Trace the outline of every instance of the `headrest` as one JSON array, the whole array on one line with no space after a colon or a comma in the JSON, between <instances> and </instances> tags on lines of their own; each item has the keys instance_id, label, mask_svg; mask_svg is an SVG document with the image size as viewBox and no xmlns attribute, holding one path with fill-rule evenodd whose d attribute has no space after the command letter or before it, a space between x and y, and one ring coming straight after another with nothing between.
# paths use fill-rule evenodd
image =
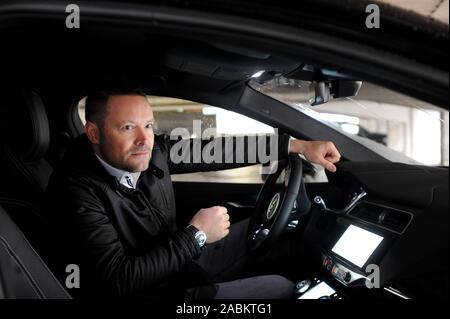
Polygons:
<instances>
[{"instance_id":1,"label":"headrest","mask_svg":"<svg viewBox=\"0 0 450 319\"><path fill-rule=\"evenodd\" d=\"M47 115L44 105L40 97L36 93L29 91L4 92L0 101L0 131L1 143L7 144L13 151L25 161L36 161L42 158L48 150L50 139L50 133Z\"/></svg>"}]
</instances>

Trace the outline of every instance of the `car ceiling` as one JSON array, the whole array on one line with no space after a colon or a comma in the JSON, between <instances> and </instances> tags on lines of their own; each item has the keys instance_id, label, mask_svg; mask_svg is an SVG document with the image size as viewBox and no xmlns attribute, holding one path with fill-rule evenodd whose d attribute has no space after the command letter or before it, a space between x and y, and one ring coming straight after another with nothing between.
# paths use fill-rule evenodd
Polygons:
<instances>
[{"instance_id":1,"label":"car ceiling","mask_svg":"<svg viewBox=\"0 0 450 319\"><path fill-rule=\"evenodd\" d=\"M61 89L70 89L72 95L85 93L92 89L109 87L137 87L146 88L149 94L171 96L202 101L202 94L218 96L220 101L227 95L222 93L243 88L247 80L257 71L265 70L274 74L284 74L297 68L303 63L268 52L254 51L204 41L186 40L174 37L148 34L120 28L116 30L97 28L78 35L55 34L54 30L49 29L50 38L30 33L27 29L23 30L22 43L3 53L7 60L17 61L20 55L20 63L6 65L4 70L10 80L22 86L35 88L37 86L44 90L54 90L55 86L60 88L62 78L64 85ZM16 29L9 39L2 38L7 42L14 43L17 36L21 32ZM232 104L231 100L225 102L217 101L218 105ZM45 27L39 34L48 33ZM34 48L31 54L29 48Z\"/></svg>"},{"instance_id":2,"label":"car ceiling","mask_svg":"<svg viewBox=\"0 0 450 319\"><path fill-rule=\"evenodd\" d=\"M308 46L298 47L294 53L291 47L281 47L282 42L270 43L268 39L261 40L256 37L241 37L224 32L227 28L236 29L236 25L222 26L215 25L208 30L206 23L214 24L211 14L205 15L205 11L229 13L235 10L232 5L207 6L205 1L186 1L183 5L178 2L164 1L165 6L151 7L142 5L138 7L128 4L108 5L108 9L100 2L79 2L88 17L83 20L84 25L78 30L70 30L61 25L66 15L63 10L64 6L54 1L43 2L38 5L25 1L19 1L0 7L0 13L10 13L2 16L0 34L3 43L4 73L10 82L17 83L21 86L41 87L52 92L56 88L78 95L101 83L111 82L150 87L155 94L186 98L202 97L194 93L202 93L206 99L213 97L223 99L225 90L231 98L218 105L232 104L235 98L229 91L242 91L246 81L254 71L265 70L275 75L292 71L306 61L320 67L347 69L357 77L372 76L375 83L384 81L380 77L391 80L389 84L405 90L405 82L410 81L409 87L414 87L431 102L439 102L440 106L448 107L448 95L443 96L443 90L431 81L444 83L448 91L448 62L438 57L427 62L435 65L434 69L424 65L417 65L414 69L400 61L392 61L392 65L428 78L429 80L403 75L390 70L381 75L377 74L373 64L358 64L358 61L342 54L342 60L330 58L334 55L324 50L319 54ZM449 49L442 50L442 45L437 45L436 39L449 39L437 25L439 32L427 33L431 51L424 53L411 47L404 48L416 54L447 54ZM169 14L172 20L185 18L184 24L197 19L194 15L186 17L186 11L180 11L182 6L197 9L200 19L186 27L169 24ZM305 26L310 28L314 26L312 21L324 5L334 6L328 1L318 1L322 7L313 7L306 12ZM351 35L348 25L334 28L337 33L348 39ZM317 24L316 28L325 31L333 24L325 10L322 14L329 23ZM353 51L343 45L328 43L333 50L346 50L348 54ZM246 2L248 6L239 9L241 15L248 14L251 2ZM261 9L270 8L268 3L263 2L255 15L262 15ZM146 1L150 3L161 5L161 1ZM309 39L311 45L320 40ZM169 11L169 5L178 7ZM426 36L422 32L416 36ZM443 69L440 75L438 68ZM378 59L377 63L384 63ZM396 74L399 78L394 80Z\"/></svg>"}]
</instances>

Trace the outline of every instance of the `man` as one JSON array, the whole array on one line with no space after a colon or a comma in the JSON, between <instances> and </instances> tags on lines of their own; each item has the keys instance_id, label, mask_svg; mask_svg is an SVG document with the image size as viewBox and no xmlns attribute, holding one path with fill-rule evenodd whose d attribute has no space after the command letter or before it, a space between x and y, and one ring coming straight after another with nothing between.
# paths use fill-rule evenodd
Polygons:
<instances>
[{"instance_id":1,"label":"man","mask_svg":"<svg viewBox=\"0 0 450 319\"><path fill-rule=\"evenodd\" d=\"M86 118L85 133L78 138L52 176L48 188L49 200L53 202L53 218L64 234L58 242L62 243L67 253L67 262L79 265L81 274L80 287L97 296L154 297L184 297L187 290L193 297L214 296L218 298L277 298L288 297L292 292L292 283L281 276L264 276L217 284L212 286L203 280L202 271L209 272L214 278L222 278L218 274L232 268L245 253L245 241L246 223L239 223L230 230L229 216L226 208L218 206L202 209L193 216L188 226L180 229L176 228L174 197L170 174L233 168L249 164L188 162L173 163L170 151L175 142L170 140L168 136L155 136L153 131L154 121L152 110L144 94L133 91L118 92L98 92L87 97L86 104ZM286 157L289 152L302 153L309 160L322 165L333 172L337 169L334 165L340 158L339 153L331 142L310 142L290 139L284 135L278 137L278 156ZM247 142L243 150L246 155L252 146Z\"/></svg>"}]
</instances>

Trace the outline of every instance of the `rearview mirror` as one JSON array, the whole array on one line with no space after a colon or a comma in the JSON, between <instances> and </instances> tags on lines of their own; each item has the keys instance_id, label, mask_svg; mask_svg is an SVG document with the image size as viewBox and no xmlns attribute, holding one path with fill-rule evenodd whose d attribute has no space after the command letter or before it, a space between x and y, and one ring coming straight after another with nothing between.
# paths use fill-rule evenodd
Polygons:
<instances>
[{"instance_id":1,"label":"rearview mirror","mask_svg":"<svg viewBox=\"0 0 450 319\"><path fill-rule=\"evenodd\" d=\"M346 97L355 96L357 95L362 85L362 81L347 80L339 79L338 80L324 81L314 82L314 87L315 95L314 100L311 104L311 106L319 105L327 102L331 99Z\"/></svg>"},{"instance_id":2,"label":"rearview mirror","mask_svg":"<svg viewBox=\"0 0 450 319\"><path fill-rule=\"evenodd\" d=\"M306 82L304 81L311 83L310 88L313 92L309 93L313 96L310 102L311 106L319 105L327 102L332 99L354 96L357 95L362 85L362 81L355 80L337 70L315 68L313 65L303 64L300 67L284 75L285 78L296 81L299 83Z\"/></svg>"}]
</instances>

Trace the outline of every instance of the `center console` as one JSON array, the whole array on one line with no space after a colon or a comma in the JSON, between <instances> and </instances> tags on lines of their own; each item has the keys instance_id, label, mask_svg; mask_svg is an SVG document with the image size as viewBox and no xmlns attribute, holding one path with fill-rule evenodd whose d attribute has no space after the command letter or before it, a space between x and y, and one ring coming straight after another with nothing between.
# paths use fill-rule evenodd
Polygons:
<instances>
[{"instance_id":1,"label":"center console","mask_svg":"<svg viewBox=\"0 0 450 319\"><path fill-rule=\"evenodd\" d=\"M296 286L296 292L298 299L343 299L343 294L339 292L343 288L353 286L367 287L368 289L379 285L379 274L377 262L383 250L383 241L385 241L385 235L381 233L376 233L372 230L368 230L356 225L349 220L347 225L342 222L336 225L335 230L329 234L328 238L324 239L325 244L321 252L321 269L318 273L317 277L300 281Z\"/></svg>"},{"instance_id":2,"label":"center console","mask_svg":"<svg viewBox=\"0 0 450 319\"><path fill-rule=\"evenodd\" d=\"M308 225L310 229L305 232L308 249L314 248L314 255L310 258L314 260L316 270L310 278L306 278L298 282L296 288L296 298L301 299L342 299L348 297L348 292L359 295L377 293L382 290L385 283L382 279L389 278L389 274L385 269L382 274L384 278L380 276L384 258L396 239L400 236L401 232L371 223L361 217L361 212L381 211L387 209L380 206L358 200L347 211L334 215L331 210L318 210ZM385 215L380 214L380 219Z\"/></svg>"},{"instance_id":3,"label":"center console","mask_svg":"<svg viewBox=\"0 0 450 319\"><path fill-rule=\"evenodd\" d=\"M311 279L313 280L308 280L308 279L300 281L296 286L296 291L295 291L297 299L343 299L341 295L332 287L324 281L316 278Z\"/></svg>"},{"instance_id":4,"label":"center console","mask_svg":"<svg viewBox=\"0 0 450 319\"><path fill-rule=\"evenodd\" d=\"M349 224L343 233L338 239L331 249L332 250L322 252L322 266L330 275L343 284L348 286L357 281L362 280L367 281L366 275L370 275L377 266L376 264L370 264L369 261L375 262L374 253L384 239L384 236L357 226L353 224Z\"/></svg>"}]
</instances>

